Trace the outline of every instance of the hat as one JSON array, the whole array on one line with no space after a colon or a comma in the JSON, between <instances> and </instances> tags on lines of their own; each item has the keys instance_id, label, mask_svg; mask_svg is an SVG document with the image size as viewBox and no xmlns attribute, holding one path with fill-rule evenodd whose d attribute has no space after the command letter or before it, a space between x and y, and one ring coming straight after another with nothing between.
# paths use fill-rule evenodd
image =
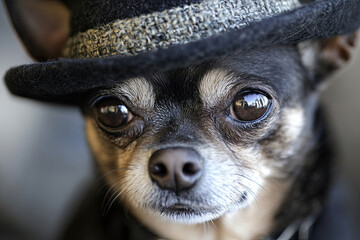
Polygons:
<instances>
[{"instance_id":1,"label":"hat","mask_svg":"<svg viewBox=\"0 0 360 240\"><path fill-rule=\"evenodd\" d=\"M360 26L360 0L202 0L79 0L55 1L71 14L70 31L59 45L61 47L54 59L42 54L37 56L29 31L23 28L18 16L22 6L18 2L29 2L7 0L6 3L15 27L33 56L46 61L12 68L7 72L5 79L7 86L12 93L25 97L62 103L78 104L87 92L102 88L108 88L129 78L183 67L228 54L238 50L245 51L257 48L283 44L292 44L311 39L326 38L355 31ZM31 0L39 5L49 1Z\"/></svg>"}]
</instances>

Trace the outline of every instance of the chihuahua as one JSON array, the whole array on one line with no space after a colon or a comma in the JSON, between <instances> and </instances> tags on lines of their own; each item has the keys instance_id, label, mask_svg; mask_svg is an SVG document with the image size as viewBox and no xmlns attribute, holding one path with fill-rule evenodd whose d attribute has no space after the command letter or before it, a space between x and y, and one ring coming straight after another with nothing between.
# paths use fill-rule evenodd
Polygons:
<instances>
[{"instance_id":1,"label":"chihuahua","mask_svg":"<svg viewBox=\"0 0 360 240\"><path fill-rule=\"evenodd\" d=\"M306 41L293 45L276 45L244 51L237 51L227 55L184 67L130 78L109 88L97 89L80 97L85 100L81 107L85 119L87 138L96 162L99 178L95 187L89 190L65 230L62 239L108 239L230 240L285 239L307 239L311 233L311 227L321 213L331 181L332 163L325 119L318 101L319 95L326 78L335 70L341 67L349 60L356 41L356 33L327 39ZM66 6L75 1L15 1L5 0L15 27L33 57L39 60L57 59L61 57L64 45L70 35L70 26L78 22ZM80 18L94 13L84 11L79 7ZM49 87L67 84L50 81ZM59 65L46 66L62 71ZM93 3L84 1L76 7ZM37 85L30 82L35 91Z\"/></svg>"},{"instance_id":2,"label":"chihuahua","mask_svg":"<svg viewBox=\"0 0 360 240\"><path fill-rule=\"evenodd\" d=\"M305 42L294 46L278 46L244 52L236 52L221 58L209 60L198 65L130 79L109 89L103 89L93 92L82 108L85 117L87 137L98 166L100 183L104 186L94 194L98 200L90 201L87 197L80 212L66 232L64 239L182 239L192 240L211 239L290 239L301 230L303 235L309 235L310 228L303 230L320 214L330 184L332 167L325 121L318 103L319 91L326 77L350 58L356 34L326 40ZM290 228L294 232L287 237L281 238Z\"/></svg>"}]
</instances>

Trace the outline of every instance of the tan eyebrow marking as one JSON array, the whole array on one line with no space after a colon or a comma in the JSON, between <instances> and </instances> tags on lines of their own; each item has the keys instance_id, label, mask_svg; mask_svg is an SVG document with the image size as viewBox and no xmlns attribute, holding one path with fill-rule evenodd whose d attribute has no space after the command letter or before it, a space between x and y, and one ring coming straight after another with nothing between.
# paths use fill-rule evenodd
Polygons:
<instances>
[{"instance_id":1,"label":"tan eyebrow marking","mask_svg":"<svg viewBox=\"0 0 360 240\"><path fill-rule=\"evenodd\" d=\"M128 98L131 103L140 108L149 109L149 110L154 108L155 104L155 98L156 98L154 90L151 84L143 78L132 78L127 80L123 83L119 85L114 89L116 94L119 94L124 96Z\"/></svg>"},{"instance_id":2,"label":"tan eyebrow marking","mask_svg":"<svg viewBox=\"0 0 360 240\"><path fill-rule=\"evenodd\" d=\"M205 74L200 83L198 89L199 89L200 97L203 102L205 107L210 108L214 106L229 93L235 84L235 80L232 74L229 73L224 70L220 69L214 69Z\"/></svg>"}]
</instances>

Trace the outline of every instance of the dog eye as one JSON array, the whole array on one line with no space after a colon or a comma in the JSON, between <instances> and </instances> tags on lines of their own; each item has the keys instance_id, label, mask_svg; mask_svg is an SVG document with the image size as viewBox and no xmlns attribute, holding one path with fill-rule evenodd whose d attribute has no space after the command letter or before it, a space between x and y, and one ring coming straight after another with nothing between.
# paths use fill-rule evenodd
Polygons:
<instances>
[{"instance_id":1,"label":"dog eye","mask_svg":"<svg viewBox=\"0 0 360 240\"><path fill-rule=\"evenodd\" d=\"M96 120L100 125L100 126L111 129L118 129L125 126L132 120L133 114L129 110L123 103L123 102L116 98L99 98L95 103L93 109Z\"/></svg>"},{"instance_id":2,"label":"dog eye","mask_svg":"<svg viewBox=\"0 0 360 240\"><path fill-rule=\"evenodd\" d=\"M265 95L259 92L253 91L247 91L241 93L237 96L230 109L231 116L237 120L250 122L248 121L254 121L264 116L267 112L270 107L271 103L271 99L270 99Z\"/></svg>"}]
</instances>

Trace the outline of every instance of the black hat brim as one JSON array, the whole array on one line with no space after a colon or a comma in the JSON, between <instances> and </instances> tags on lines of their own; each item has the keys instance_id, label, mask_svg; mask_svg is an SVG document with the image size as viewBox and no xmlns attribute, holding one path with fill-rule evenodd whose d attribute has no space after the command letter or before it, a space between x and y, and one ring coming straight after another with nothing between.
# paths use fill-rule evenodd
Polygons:
<instances>
[{"instance_id":1,"label":"black hat brim","mask_svg":"<svg viewBox=\"0 0 360 240\"><path fill-rule=\"evenodd\" d=\"M134 56L118 56L103 58L81 59L64 59L21 66L10 69L5 76L7 86L11 92L17 95L34 99L69 104L77 104L81 102L87 92L100 88L110 87L129 78L196 64L208 59L219 57L237 51L244 51L274 45L293 44L310 39L326 38L355 31L360 25L360 0L320 0L305 5L297 9L250 25L240 30L231 31L226 33L199 41L141 54Z\"/></svg>"}]
</instances>

